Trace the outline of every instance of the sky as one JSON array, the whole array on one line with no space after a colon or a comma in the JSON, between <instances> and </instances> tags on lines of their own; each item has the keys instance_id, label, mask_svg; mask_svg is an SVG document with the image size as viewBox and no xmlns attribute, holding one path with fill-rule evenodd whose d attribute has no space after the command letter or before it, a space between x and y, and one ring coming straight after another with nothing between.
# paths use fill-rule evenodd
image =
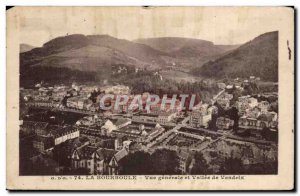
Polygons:
<instances>
[{"instance_id":1,"label":"sky","mask_svg":"<svg viewBox=\"0 0 300 196\"><path fill-rule=\"evenodd\" d=\"M122 39L133 40L141 38L164 37L183 37L201 39L211 41L217 44L222 44L227 45L244 43L263 33L278 30L277 21L281 20L281 16L277 14L277 7L270 8L244 7L237 8L231 7L222 8L204 7L152 7L148 8L136 7L17 7L17 14L20 32L19 37L20 43L26 43L37 47L41 46L46 42L59 36L63 36L73 34L82 34L86 35L99 34L107 34Z\"/></svg>"}]
</instances>

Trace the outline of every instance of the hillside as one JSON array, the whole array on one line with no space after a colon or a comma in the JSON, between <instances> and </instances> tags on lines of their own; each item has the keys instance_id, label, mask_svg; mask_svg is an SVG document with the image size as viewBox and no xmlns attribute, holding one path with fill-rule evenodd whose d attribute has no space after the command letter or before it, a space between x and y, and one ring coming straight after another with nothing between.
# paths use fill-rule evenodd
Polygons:
<instances>
[{"instance_id":1,"label":"hillside","mask_svg":"<svg viewBox=\"0 0 300 196\"><path fill-rule=\"evenodd\" d=\"M261 77L261 79L268 81L278 81L278 32L270 32L261 35L250 41L242 45L236 49L214 60L205 63L202 67L193 69L191 73L195 75L207 77L222 78L229 77L229 78L254 76Z\"/></svg>"},{"instance_id":2,"label":"hillside","mask_svg":"<svg viewBox=\"0 0 300 196\"><path fill-rule=\"evenodd\" d=\"M28 44L20 44L20 53L26 52L32 50L34 47L35 49L35 47Z\"/></svg>"},{"instance_id":3,"label":"hillside","mask_svg":"<svg viewBox=\"0 0 300 196\"><path fill-rule=\"evenodd\" d=\"M204 63L216 58L231 50L236 46L221 46L215 45L211 42L197 39L179 38L163 38L147 39L136 41L130 41L122 39L118 39L108 35L90 35L74 34L72 35L58 37L47 42L41 47L30 50L26 52L20 53L20 75L21 83L28 82L33 83L42 79L54 81L67 81L71 79L98 80L103 80L109 78L112 73L112 67L115 65L125 65L134 68L139 68L151 71L156 70L175 70L181 72L183 71L188 72L191 68L199 67ZM72 77L58 72L62 71L72 73ZM49 76L50 72L52 74L56 72L59 73L55 76ZM156 46L150 43L158 43L163 45Z\"/></svg>"},{"instance_id":4,"label":"hillside","mask_svg":"<svg viewBox=\"0 0 300 196\"><path fill-rule=\"evenodd\" d=\"M176 37L162 37L158 38L154 38L140 39L134 41L137 43L141 43L149 46L155 49L169 54L173 56L182 57L195 57L193 56L198 55L201 57L212 55L220 54L226 51L236 48L237 46L232 45L234 46L228 45L230 46L222 45L214 45L212 42L199 39L184 38Z\"/></svg>"},{"instance_id":5,"label":"hillside","mask_svg":"<svg viewBox=\"0 0 300 196\"><path fill-rule=\"evenodd\" d=\"M201 67L202 64L210 60L214 59L222 54L223 54L239 46L233 45L228 46L224 45L214 45L212 42L199 39L184 38L176 37L162 37L160 38L155 38L139 39L134 41L137 43L142 43L162 52L164 52L177 59L179 63L191 67Z\"/></svg>"},{"instance_id":6,"label":"hillside","mask_svg":"<svg viewBox=\"0 0 300 196\"><path fill-rule=\"evenodd\" d=\"M117 39L106 35L87 36L81 35L71 35L63 37L59 37L46 43L40 48L36 48L30 51L20 54L20 60L21 66L43 66L66 67L73 69L86 70L87 67L91 71L97 71L100 67L104 65L121 63L152 68L164 63L163 56L169 56L148 46L141 44L130 42L131 41Z\"/></svg>"}]
</instances>

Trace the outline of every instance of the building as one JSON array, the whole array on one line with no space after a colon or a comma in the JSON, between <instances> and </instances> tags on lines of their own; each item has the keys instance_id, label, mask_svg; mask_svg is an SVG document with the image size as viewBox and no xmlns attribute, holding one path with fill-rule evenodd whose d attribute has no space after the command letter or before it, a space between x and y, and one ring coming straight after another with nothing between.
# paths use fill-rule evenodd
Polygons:
<instances>
[{"instance_id":1,"label":"building","mask_svg":"<svg viewBox=\"0 0 300 196\"><path fill-rule=\"evenodd\" d=\"M113 121L114 126L115 125L117 129L120 129L129 125L132 123L131 119L127 118L117 118L117 119Z\"/></svg>"},{"instance_id":2,"label":"building","mask_svg":"<svg viewBox=\"0 0 300 196\"><path fill-rule=\"evenodd\" d=\"M162 124L166 124L171 122L176 116L176 112L160 112L157 118L157 123Z\"/></svg>"},{"instance_id":3,"label":"building","mask_svg":"<svg viewBox=\"0 0 300 196\"><path fill-rule=\"evenodd\" d=\"M31 133L35 133L37 135L42 135L46 134L46 128L48 127L48 123L44 122L27 121L23 121L20 127L20 130L24 131L22 132Z\"/></svg>"},{"instance_id":4,"label":"building","mask_svg":"<svg viewBox=\"0 0 300 196\"><path fill-rule=\"evenodd\" d=\"M260 129L266 128L273 129L277 129L278 124L278 120L277 113L275 112L267 112L262 114L257 118L258 122L258 127L262 128Z\"/></svg>"},{"instance_id":5,"label":"building","mask_svg":"<svg viewBox=\"0 0 300 196\"><path fill-rule=\"evenodd\" d=\"M39 151L41 152L52 148L52 146L58 145L66 141L71 139L78 138L79 136L79 130L70 126L66 126L50 125L47 123L43 122L23 121L23 123L21 126L21 130L23 130L23 132L33 132L36 136L33 142L33 146Z\"/></svg>"},{"instance_id":6,"label":"building","mask_svg":"<svg viewBox=\"0 0 300 196\"><path fill-rule=\"evenodd\" d=\"M68 140L75 139L73 138L78 138L80 133L79 134L79 129L75 128L71 126L66 126L64 127L51 125L47 131L49 132L45 135L53 137L55 146L56 145L58 145Z\"/></svg>"},{"instance_id":7,"label":"building","mask_svg":"<svg viewBox=\"0 0 300 196\"><path fill-rule=\"evenodd\" d=\"M217 117L216 126L219 130L228 130L232 128L234 124L234 121L226 117L219 117L218 119Z\"/></svg>"},{"instance_id":8,"label":"building","mask_svg":"<svg viewBox=\"0 0 300 196\"><path fill-rule=\"evenodd\" d=\"M259 107L262 113L264 113L268 112L268 111L270 107L270 105L268 101L262 101L258 103L258 107Z\"/></svg>"},{"instance_id":9,"label":"building","mask_svg":"<svg viewBox=\"0 0 300 196\"><path fill-rule=\"evenodd\" d=\"M77 109L82 110L89 110L90 106L91 108L92 102L92 101L85 97L81 96L77 96L75 97L71 97L67 99L67 101L66 106L68 107Z\"/></svg>"},{"instance_id":10,"label":"building","mask_svg":"<svg viewBox=\"0 0 300 196\"><path fill-rule=\"evenodd\" d=\"M131 124L132 123L131 119L127 118L118 118L116 119L108 119L101 128L101 130L106 131L106 134L110 134L114 131L118 131L117 130L127 126Z\"/></svg>"},{"instance_id":11,"label":"building","mask_svg":"<svg viewBox=\"0 0 300 196\"><path fill-rule=\"evenodd\" d=\"M276 112L269 112L261 114L256 118L253 118L245 116L244 116L239 119L239 127L244 129L248 129L261 130L264 128L268 128L272 130L277 130L278 126L278 117Z\"/></svg>"},{"instance_id":12,"label":"building","mask_svg":"<svg viewBox=\"0 0 300 196\"><path fill-rule=\"evenodd\" d=\"M222 94L218 97L216 101L222 108L226 110L227 109L230 107L230 102L233 97L233 95L232 94L224 93Z\"/></svg>"},{"instance_id":13,"label":"building","mask_svg":"<svg viewBox=\"0 0 300 196\"><path fill-rule=\"evenodd\" d=\"M181 104L180 100L176 99L175 101L175 98L173 103L173 99L167 98L166 97L164 104L162 99L161 98L157 104L151 105L150 106L149 110L146 112L151 113L158 114L162 112L179 112L181 111L183 106L181 106Z\"/></svg>"},{"instance_id":14,"label":"building","mask_svg":"<svg viewBox=\"0 0 300 196\"><path fill-rule=\"evenodd\" d=\"M116 151L112 149L99 148L95 146L91 146L86 144L77 148L72 152L71 159L71 166L73 170L80 169L78 168L83 168L87 169L88 173L91 174L96 174L105 175L109 174L109 163L114 155L115 155Z\"/></svg>"},{"instance_id":15,"label":"building","mask_svg":"<svg viewBox=\"0 0 300 196\"><path fill-rule=\"evenodd\" d=\"M110 134L113 130L117 130L117 126L114 124L113 123L111 120L107 120L103 126L100 128L103 129L107 130L107 133Z\"/></svg>"},{"instance_id":16,"label":"building","mask_svg":"<svg viewBox=\"0 0 300 196\"><path fill-rule=\"evenodd\" d=\"M126 157L129 153L129 148L128 148L125 146L122 150L118 151L112 158L109 163L108 172L109 175L118 175L119 173L120 168L121 170L121 163L120 163L122 159Z\"/></svg>"},{"instance_id":17,"label":"building","mask_svg":"<svg viewBox=\"0 0 300 196\"><path fill-rule=\"evenodd\" d=\"M189 167L192 161L192 157L191 157L190 153L184 150L180 150L177 154L179 162L179 166L178 170L179 170L181 174L188 174L189 172Z\"/></svg>"},{"instance_id":18,"label":"building","mask_svg":"<svg viewBox=\"0 0 300 196\"><path fill-rule=\"evenodd\" d=\"M240 118L239 119L239 128L248 129L257 129L258 127L258 122L256 118L253 118L244 116Z\"/></svg>"},{"instance_id":19,"label":"building","mask_svg":"<svg viewBox=\"0 0 300 196\"><path fill-rule=\"evenodd\" d=\"M138 141L141 136L142 130L140 130L138 126L134 125L130 125L125 127L124 127L120 129L112 131L111 135L114 137L121 138L123 139L121 140L116 140L119 142L117 146L123 146L124 137L126 141L126 139L129 139L133 141Z\"/></svg>"},{"instance_id":20,"label":"building","mask_svg":"<svg viewBox=\"0 0 300 196\"><path fill-rule=\"evenodd\" d=\"M58 102L62 101L64 97L65 97L67 93L66 94L66 90L62 89L60 89L54 88L53 92L52 93L52 98L53 100Z\"/></svg>"},{"instance_id":21,"label":"building","mask_svg":"<svg viewBox=\"0 0 300 196\"><path fill-rule=\"evenodd\" d=\"M33 149L34 147L37 151L42 153L43 152L52 150L54 146L54 142L53 137L45 136L36 136L34 140L33 141Z\"/></svg>"},{"instance_id":22,"label":"building","mask_svg":"<svg viewBox=\"0 0 300 196\"><path fill-rule=\"evenodd\" d=\"M100 127L104 125L104 119L103 119L97 115L93 115L91 116L86 116L76 122L76 125L79 126L100 126Z\"/></svg>"},{"instance_id":23,"label":"building","mask_svg":"<svg viewBox=\"0 0 300 196\"><path fill-rule=\"evenodd\" d=\"M195 110L193 110L190 116L190 121L189 121L191 126L194 127L208 127L208 124L209 122L212 118L212 110L209 110L207 104L203 104L199 109Z\"/></svg>"},{"instance_id":24,"label":"building","mask_svg":"<svg viewBox=\"0 0 300 196\"><path fill-rule=\"evenodd\" d=\"M248 110L246 114L243 114L246 116L251 118L255 118L256 119L261 113L261 112L260 108L256 107L253 108Z\"/></svg>"},{"instance_id":25,"label":"building","mask_svg":"<svg viewBox=\"0 0 300 196\"><path fill-rule=\"evenodd\" d=\"M110 94L122 95L126 95L130 94L130 88L128 86L120 85L116 85L114 86L106 87L105 89L105 93Z\"/></svg>"},{"instance_id":26,"label":"building","mask_svg":"<svg viewBox=\"0 0 300 196\"><path fill-rule=\"evenodd\" d=\"M226 88L226 84L224 83L220 83L222 82L218 83L217 84L218 88L223 89L225 89Z\"/></svg>"},{"instance_id":27,"label":"building","mask_svg":"<svg viewBox=\"0 0 300 196\"><path fill-rule=\"evenodd\" d=\"M248 95L249 96L245 96L239 97L237 102L236 103L237 108L239 112L239 115L243 115L247 113L248 111L249 110L257 106L258 106L258 101L257 99L252 97Z\"/></svg>"},{"instance_id":28,"label":"building","mask_svg":"<svg viewBox=\"0 0 300 196\"><path fill-rule=\"evenodd\" d=\"M153 123L157 122L157 119L159 115L158 114L150 113L142 113L134 115L133 115L132 119L133 121L142 122L153 122Z\"/></svg>"}]
</instances>

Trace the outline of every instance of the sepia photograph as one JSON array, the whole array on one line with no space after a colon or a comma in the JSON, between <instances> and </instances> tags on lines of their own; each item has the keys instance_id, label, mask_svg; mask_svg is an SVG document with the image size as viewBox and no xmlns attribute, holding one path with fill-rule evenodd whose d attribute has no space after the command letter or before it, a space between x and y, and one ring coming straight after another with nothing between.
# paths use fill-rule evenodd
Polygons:
<instances>
[{"instance_id":1,"label":"sepia photograph","mask_svg":"<svg viewBox=\"0 0 300 196\"><path fill-rule=\"evenodd\" d=\"M8 65L11 76L7 90L8 110L12 117L6 119L13 124L6 142L12 141L14 148L7 148L7 156L17 162L8 168L12 173L8 175L12 189L85 189L124 190L121 184L123 179L126 183L136 183L129 189L150 190L174 189L160 183L169 183L173 180L187 181L177 188L184 190L233 189L263 189L254 179L270 179L270 185L266 189L277 189L276 184L285 180L280 189L293 189L294 93L294 53L294 10L287 7L148 7L15 7L7 11ZM12 176L16 176L20 181L40 178L51 181L48 185L18 184ZM90 179L88 186L76 187L57 185L62 182L70 185L77 180L84 183ZM98 182L107 180L119 180L116 186L99 187ZM229 187L218 186L218 180L228 181ZM248 180L252 180L248 187L244 184ZM12 155L8 149L13 149Z\"/></svg>"}]
</instances>

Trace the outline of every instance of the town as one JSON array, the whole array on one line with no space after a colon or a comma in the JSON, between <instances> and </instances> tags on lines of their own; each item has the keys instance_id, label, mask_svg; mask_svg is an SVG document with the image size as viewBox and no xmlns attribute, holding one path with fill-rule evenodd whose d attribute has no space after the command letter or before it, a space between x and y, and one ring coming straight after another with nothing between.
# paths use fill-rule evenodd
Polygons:
<instances>
[{"instance_id":1,"label":"town","mask_svg":"<svg viewBox=\"0 0 300 196\"><path fill-rule=\"evenodd\" d=\"M41 82L30 88L20 88L20 143L19 147L20 159L20 175L144 175L159 174L163 175L180 174L277 174L278 138L278 94L276 90L270 91L261 91L256 84L261 82L259 77L252 76L248 78L239 78L216 81L218 92L209 100L198 100L192 107L182 107L190 104L178 96L174 99L168 95L166 102L159 101L146 107L131 107L129 101L116 107L118 95L127 95L131 101L137 95L131 92L131 87L122 84L101 86L75 83L68 85L48 85ZM149 100L151 93L145 92L139 95L142 101ZM101 99L108 94L113 95L103 103L106 109L101 108Z\"/></svg>"}]
</instances>

